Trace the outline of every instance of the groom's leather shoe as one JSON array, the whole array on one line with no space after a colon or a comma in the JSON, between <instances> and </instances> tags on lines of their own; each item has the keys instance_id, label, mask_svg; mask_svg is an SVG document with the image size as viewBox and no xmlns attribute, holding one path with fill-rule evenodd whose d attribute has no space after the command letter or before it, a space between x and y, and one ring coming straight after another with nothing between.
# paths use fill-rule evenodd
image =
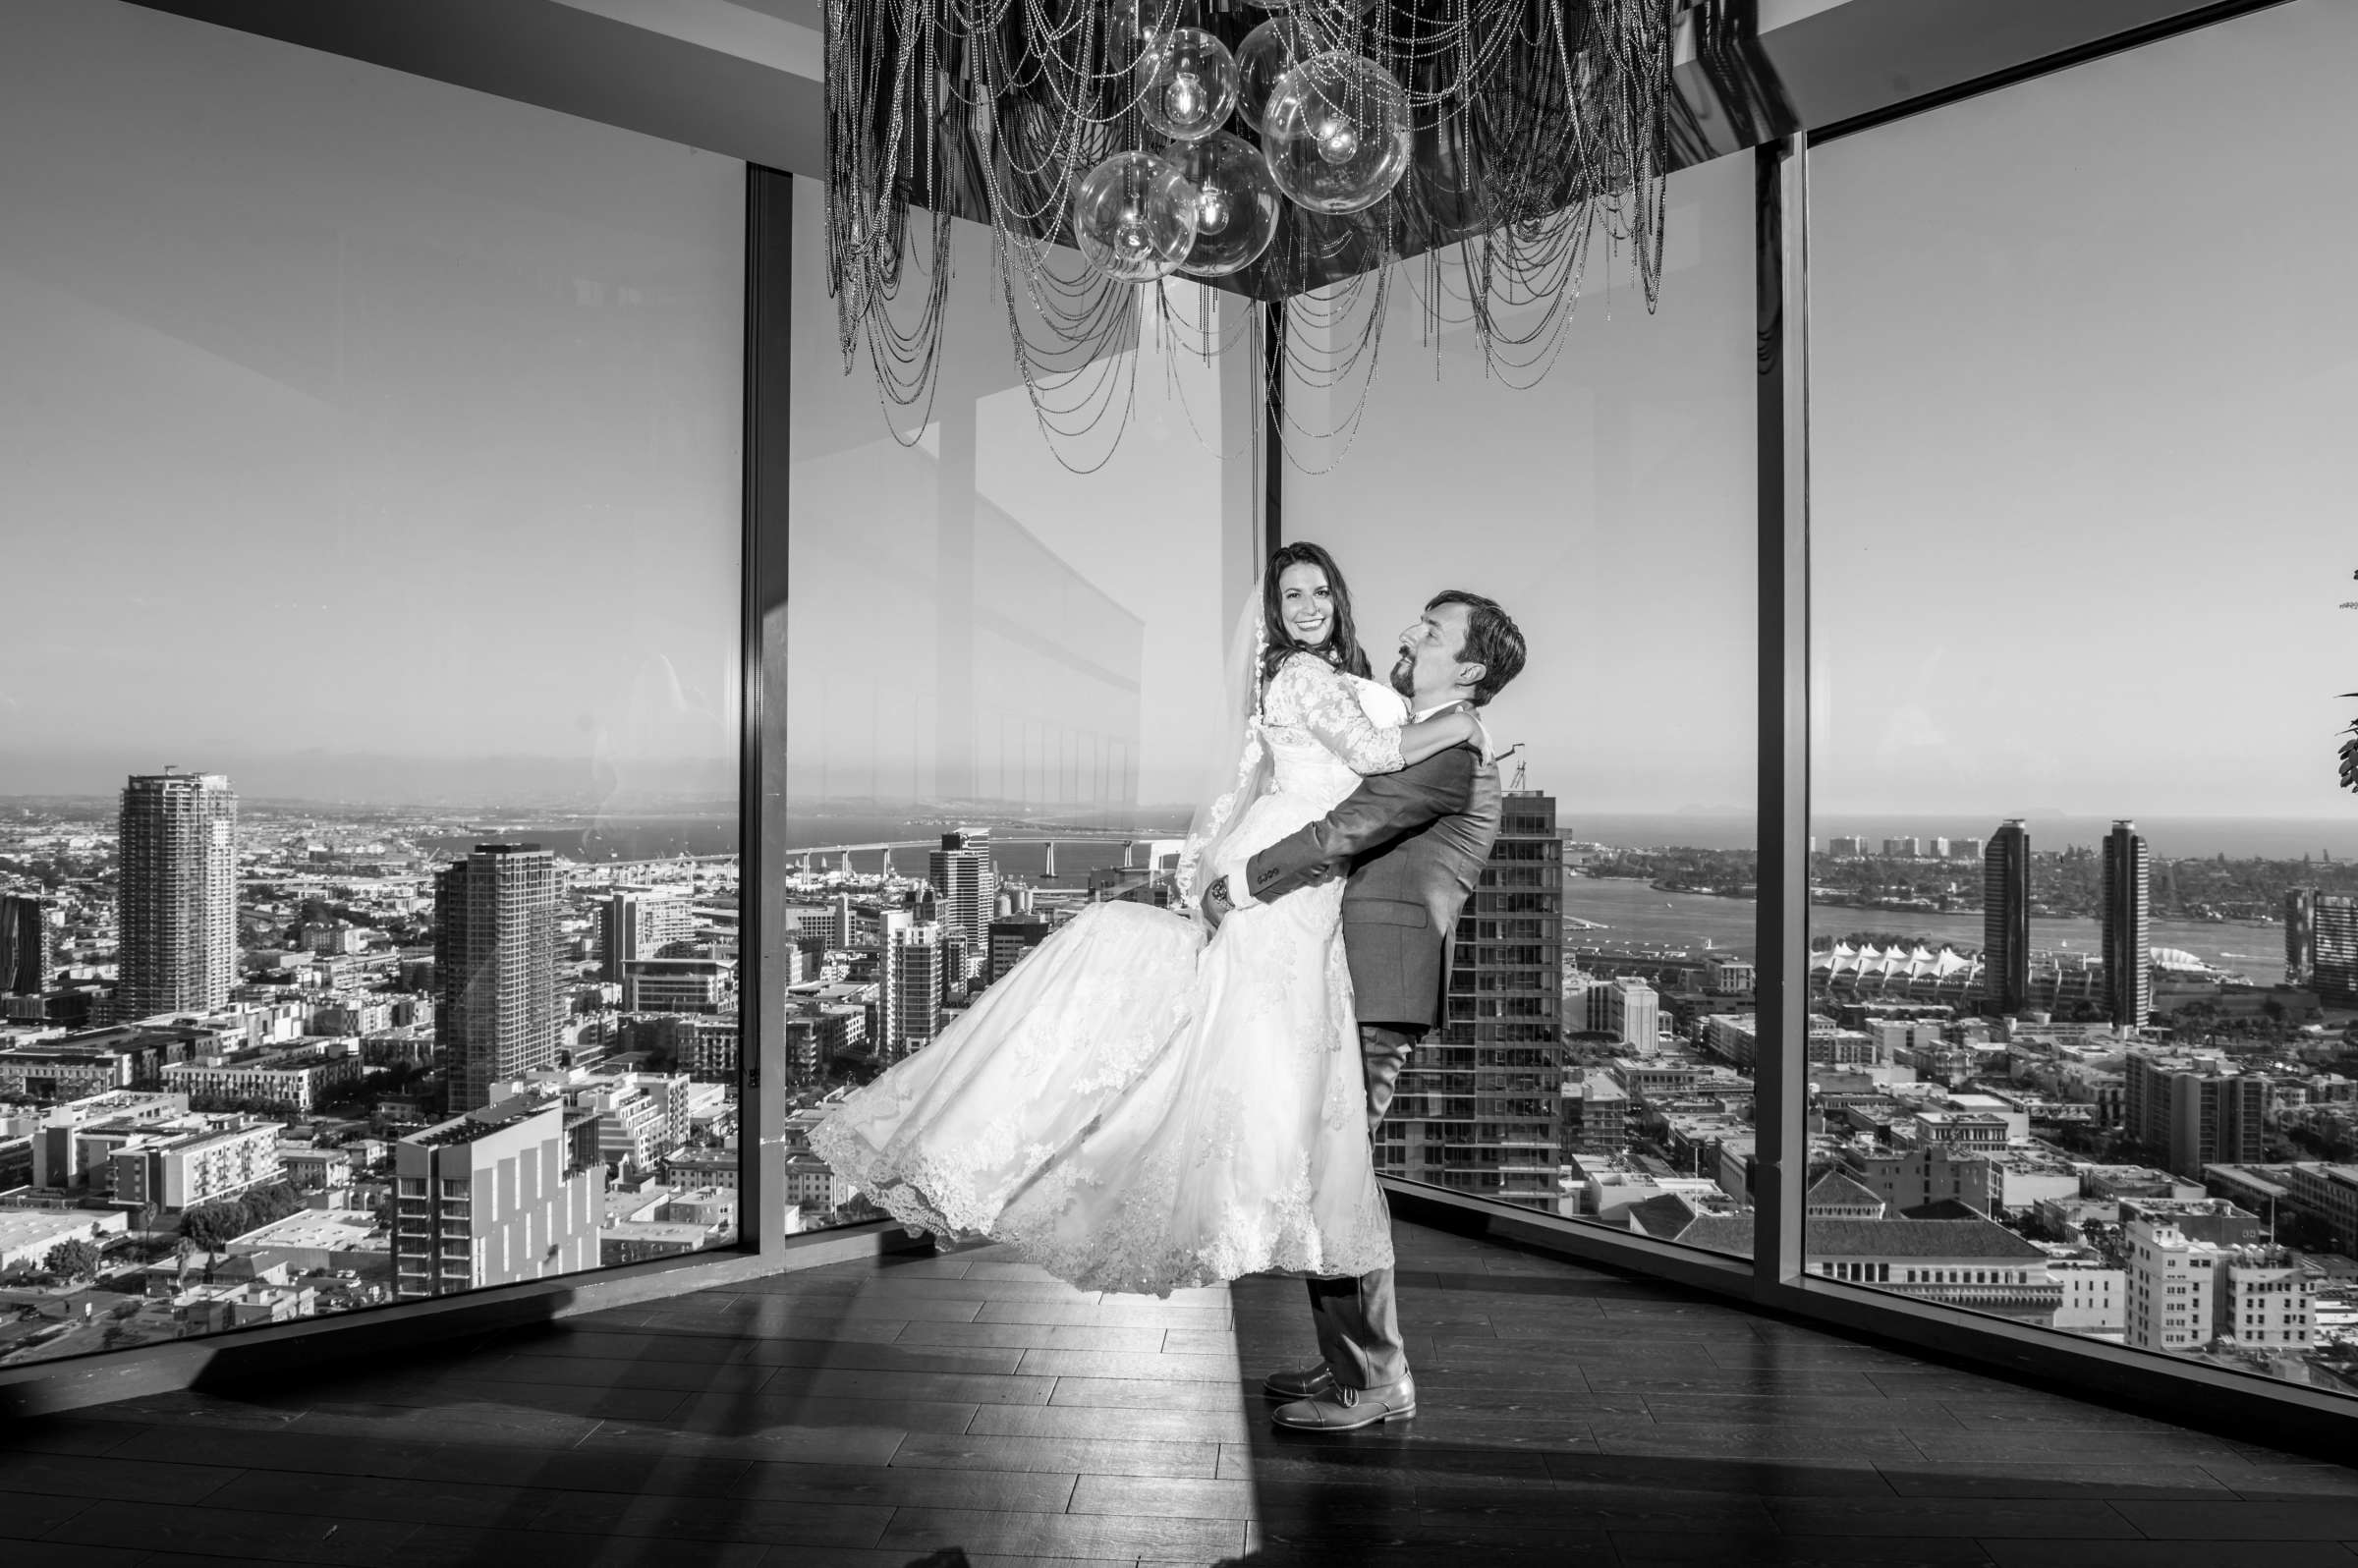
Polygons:
<instances>
[{"instance_id":1,"label":"groom's leather shoe","mask_svg":"<svg viewBox=\"0 0 2358 1568\"><path fill-rule=\"evenodd\" d=\"M1338 1385L1322 1396L1283 1405L1273 1413L1276 1425L1304 1430L1346 1431L1416 1414L1416 1398L1413 1377L1405 1376L1396 1383L1365 1389L1353 1389Z\"/></svg>"},{"instance_id":2,"label":"groom's leather shoe","mask_svg":"<svg viewBox=\"0 0 2358 1568\"><path fill-rule=\"evenodd\" d=\"M1263 1386L1264 1393L1270 1397L1288 1401L1302 1401L1326 1396L1335 1386L1331 1372L1322 1361L1308 1368L1275 1372L1265 1378Z\"/></svg>"}]
</instances>

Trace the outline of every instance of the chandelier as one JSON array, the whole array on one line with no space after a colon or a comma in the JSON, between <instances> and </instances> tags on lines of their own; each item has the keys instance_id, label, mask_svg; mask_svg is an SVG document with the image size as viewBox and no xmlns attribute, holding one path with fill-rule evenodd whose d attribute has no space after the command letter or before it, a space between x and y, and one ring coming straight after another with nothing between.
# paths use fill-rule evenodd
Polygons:
<instances>
[{"instance_id":1,"label":"chandelier","mask_svg":"<svg viewBox=\"0 0 2358 1568\"><path fill-rule=\"evenodd\" d=\"M1045 435L1069 468L1079 447L1108 455L1129 411L1142 328L1207 356L1245 338L1268 381L1366 391L1396 278L1418 292L1429 338L1442 323L1471 325L1489 370L1526 385L1555 360L1597 235L1638 274L1650 310L1658 298L1665 144L1671 135L1673 0L827 0L825 16L828 276L848 373L866 352L888 411L904 441L921 434L938 377L956 218L985 223L1018 368ZM1322 438L1357 420L1358 400L1342 396L1331 428L1289 431ZM1168 286L1193 281L1245 308L1214 308L1211 293Z\"/></svg>"}]
</instances>

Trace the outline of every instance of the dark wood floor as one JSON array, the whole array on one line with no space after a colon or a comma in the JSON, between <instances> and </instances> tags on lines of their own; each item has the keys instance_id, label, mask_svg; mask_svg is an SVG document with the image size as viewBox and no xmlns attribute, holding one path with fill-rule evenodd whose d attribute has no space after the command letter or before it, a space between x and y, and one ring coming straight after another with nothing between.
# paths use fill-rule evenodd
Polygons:
<instances>
[{"instance_id":1,"label":"dark wood floor","mask_svg":"<svg viewBox=\"0 0 2358 1568\"><path fill-rule=\"evenodd\" d=\"M1082 1295L990 1249L814 1270L269 1387L163 1396L0 1428L0 1562L14 1568L236 1560L355 1564L905 1564L956 1545L976 1564L1290 1563L2039 1565L2357 1565L2358 1475L1792 1327L1675 1290L1402 1225L1403 1307L1423 1400L1414 1423L1339 1437L1276 1432L1253 1384L1266 1368L1308 1357L1300 1285L1270 1279L1160 1301Z\"/></svg>"}]
</instances>

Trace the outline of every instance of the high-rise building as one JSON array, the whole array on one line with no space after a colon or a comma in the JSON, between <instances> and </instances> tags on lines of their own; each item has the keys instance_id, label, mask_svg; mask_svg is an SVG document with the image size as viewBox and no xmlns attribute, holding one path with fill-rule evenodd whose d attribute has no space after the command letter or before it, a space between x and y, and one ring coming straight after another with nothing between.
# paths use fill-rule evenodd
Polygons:
<instances>
[{"instance_id":1,"label":"high-rise building","mask_svg":"<svg viewBox=\"0 0 2358 1568\"><path fill-rule=\"evenodd\" d=\"M599 909L601 978L618 983L625 979L625 965L633 961L659 957L667 944L688 939L695 925L688 898L675 890L626 889L613 892Z\"/></svg>"},{"instance_id":2,"label":"high-rise building","mask_svg":"<svg viewBox=\"0 0 2358 1568\"><path fill-rule=\"evenodd\" d=\"M1836 858L1863 858L1867 853L1867 841L1864 837L1849 835L1836 835L1829 839L1828 853Z\"/></svg>"},{"instance_id":3,"label":"high-rise building","mask_svg":"<svg viewBox=\"0 0 2358 1568\"><path fill-rule=\"evenodd\" d=\"M1905 859L1921 858L1922 848L1920 840L1913 836L1885 837L1882 842L1883 854L1886 858Z\"/></svg>"},{"instance_id":4,"label":"high-rise building","mask_svg":"<svg viewBox=\"0 0 2358 1568\"><path fill-rule=\"evenodd\" d=\"M171 772L131 776L122 793L120 811L120 963L116 1016L132 1020L169 1012L208 1010L227 1004L237 973L237 798L224 775Z\"/></svg>"},{"instance_id":5,"label":"high-rise building","mask_svg":"<svg viewBox=\"0 0 2358 1568\"><path fill-rule=\"evenodd\" d=\"M571 1133L567 1108L560 1101L519 1098L479 1108L401 1140L395 1146L395 1206L392 1248L397 1299L419 1299L588 1269L598 1262L598 1229L605 1175L593 1144Z\"/></svg>"},{"instance_id":6,"label":"high-rise building","mask_svg":"<svg viewBox=\"0 0 2358 1568\"><path fill-rule=\"evenodd\" d=\"M2143 1028L2152 1010L2152 990L2150 949L2150 876L2147 845L2131 821L2117 819L2105 842L2103 864L2104 894L2102 943L2110 1015L2117 1029Z\"/></svg>"},{"instance_id":7,"label":"high-rise building","mask_svg":"<svg viewBox=\"0 0 2358 1568\"><path fill-rule=\"evenodd\" d=\"M2358 1007L2358 897L2318 891L2309 895L2310 922L2307 944L2307 983L2314 987L2322 1003L2335 1007ZM2292 940L2288 910L2287 938L2288 948Z\"/></svg>"},{"instance_id":8,"label":"high-rise building","mask_svg":"<svg viewBox=\"0 0 2358 1568\"><path fill-rule=\"evenodd\" d=\"M1555 831L1556 802L1543 791L1510 791L1504 796L1501 832L1457 924L1443 1024L1411 1056L1375 1148L1379 1171L1554 1211L1563 1150L1562 1089L1568 1052L1563 1040L1562 845Z\"/></svg>"},{"instance_id":9,"label":"high-rise building","mask_svg":"<svg viewBox=\"0 0 2358 1568\"><path fill-rule=\"evenodd\" d=\"M560 887L554 855L534 844L481 844L470 856L443 868L435 877L436 1031L445 1070L451 1075L451 1110L469 1112L489 1104L492 1084L555 1065L561 1020L556 983L556 942Z\"/></svg>"},{"instance_id":10,"label":"high-rise building","mask_svg":"<svg viewBox=\"0 0 2358 1568\"><path fill-rule=\"evenodd\" d=\"M1968 862L1977 862L1983 859L1986 849L1985 841L1977 837L1965 837L1952 840L1952 859Z\"/></svg>"},{"instance_id":11,"label":"high-rise building","mask_svg":"<svg viewBox=\"0 0 2358 1568\"><path fill-rule=\"evenodd\" d=\"M54 908L52 900L35 895L0 894L0 995L38 995L44 988L52 963L50 924Z\"/></svg>"},{"instance_id":12,"label":"high-rise building","mask_svg":"<svg viewBox=\"0 0 2358 1568\"><path fill-rule=\"evenodd\" d=\"M1994 831L1984 854L1984 999L1988 1012L2011 1016L2025 1008L2029 987L2029 946L2028 914L2030 873L2028 836L2022 819L2008 819Z\"/></svg>"},{"instance_id":13,"label":"high-rise building","mask_svg":"<svg viewBox=\"0 0 2358 1568\"><path fill-rule=\"evenodd\" d=\"M2283 917L2285 952L2285 982L2300 987L2311 983L2315 961L2315 930L2314 922L2316 890L2307 888L2291 888L2284 894Z\"/></svg>"},{"instance_id":14,"label":"high-rise building","mask_svg":"<svg viewBox=\"0 0 2358 1568\"><path fill-rule=\"evenodd\" d=\"M945 952L940 924L933 922L914 922L891 930L888 939L892 957L891 983L897 994L894 1011L895 1032L885 1038L890 1059L899 1060L928 1045L938 1035L941 1022Z\"/></svg>"},{"instance_id":15,"label":"high-rise building","mask_svg":"<svg viewBox=\"0 0 2358 1568\"><path fill-rule=\"evenodd\" d=\"M1946 861L1951 857L1951 840L1944 836L1934 836L1925 846L1925 854L1932 859Z\"/></svg>"},{"instance_id":16,"label":"high-rise building","mask_svg":"<svg viewBox=\"0 0 2358 1568\"><path fill-rule=\"evenodd\" d=\"M936 896L937 918L945 937L960 937L969 960L964 972L947 977L954 983L982 973L988 948L988 927L996 911L997 878L987 830L945 833L940 848L929 855L928 881Z\"/></svg>"}]
</instances>

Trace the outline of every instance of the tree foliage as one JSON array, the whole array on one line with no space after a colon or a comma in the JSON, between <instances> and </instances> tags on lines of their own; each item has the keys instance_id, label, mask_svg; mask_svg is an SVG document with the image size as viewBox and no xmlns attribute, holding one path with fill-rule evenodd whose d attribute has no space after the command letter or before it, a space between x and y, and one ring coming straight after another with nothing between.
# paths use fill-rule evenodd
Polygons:
<instances>
[{"instance_id":1,"label":"tree foliage","mask_svg":"<svg viewBox=\"0 0 2358 1568\"><path fill-rule=\"evenodd\" d=\"M301 1199L283 1182L251 1190L238 1198L199 1204L183 1212L181 1233L197 1246L212 1251L222 1248L234 1237L298 1211L304 1206Z\"/></svg>"},{"instance_id":2,"label":"tree foliage","mask_svg":"<svg viewBox=\"0 0 2358 1568\"><path fill-rule=\"evenodd\" d=\"M95 1243L85 1238L77 1237L61 1241L50 1248L43 1260L44 1270L58 1279L71 1282L84 1280L95 1275L101 1263L101 1250Z\"/></svg>"}]
</instances>

